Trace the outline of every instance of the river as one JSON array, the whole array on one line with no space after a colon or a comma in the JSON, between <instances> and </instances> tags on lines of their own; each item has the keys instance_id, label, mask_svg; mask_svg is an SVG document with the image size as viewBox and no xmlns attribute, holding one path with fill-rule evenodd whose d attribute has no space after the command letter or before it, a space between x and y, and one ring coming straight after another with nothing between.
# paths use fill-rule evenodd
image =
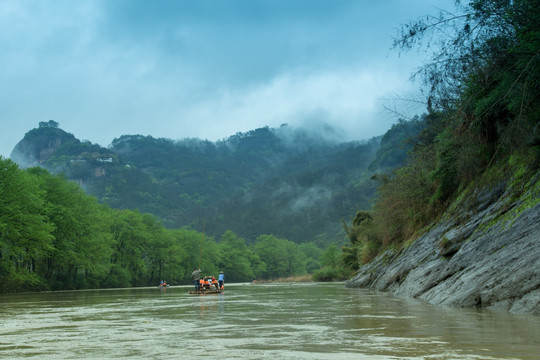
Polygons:
<instances>
[{"instance_id":1,"label":"river","mask_svg":"<svg viewBox=\"0 0 540 360\"><path fill-rule=\"evenodd\" d=\"M269 284L228 284L223 294L202 296L186 294L191 287L145 288L12 294L0 296L0 358L73 359L193 359L197 358L242 359L521 359L540 359L540 318L536 316L523 316L472 309L450 308L434 306L412 299L400 299L389 294L365 290L344 288L343 283L307 283L295 284L273 283Z\"/></svg>"}]
</instances>

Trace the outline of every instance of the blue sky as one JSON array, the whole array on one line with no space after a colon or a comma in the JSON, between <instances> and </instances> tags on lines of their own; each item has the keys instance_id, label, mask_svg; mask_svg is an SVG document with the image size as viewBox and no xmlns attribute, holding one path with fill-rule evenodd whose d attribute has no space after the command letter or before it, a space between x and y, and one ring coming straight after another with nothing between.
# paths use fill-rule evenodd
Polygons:
<instances>
[{"instance_id":1,"label":"blue sky","mask_svg":"<svg viewBox=\"0 0 540 360\"><path fill-rule=\"evenodd\" d=\"M390 48L400 25L443 10L453 11L453 0L192 0L159 0L155 1L117 0L60 1L56 0L1 0L0 7L0 155L8 157L16 143L40 122L52 119L60 123L60 127L79 138L106 146L115 138L125 134L137 134L178 139L189 137L216 140L263 126L277 127L284 123L297 127L306 126L315 131L331 124L344 140L360 140L383 134L398 118L383 108L395 104L390 99L403 96L415 96L421 84L409 81L410 74L421 64L421 53L400 54ZM400 110L407 116L423 110L400 103Z\"/></svg>"}]
</instances>

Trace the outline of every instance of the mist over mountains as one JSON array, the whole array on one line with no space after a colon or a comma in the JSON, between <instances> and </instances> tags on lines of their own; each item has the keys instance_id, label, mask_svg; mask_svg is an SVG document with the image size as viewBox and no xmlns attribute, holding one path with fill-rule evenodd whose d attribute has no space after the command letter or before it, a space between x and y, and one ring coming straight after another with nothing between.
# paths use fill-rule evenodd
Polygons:
<instances>
[{"instance_id":1,"label":"mist over mountains","mask_svg":"<svg viewBox=\"0 0 540 360\"><path fill-rule=\"evenodd\" d=\"M323 126L309 131L284 125L278 128L260 128L215 142L193 138L177 140L138 135L125 135L115 139L108 148L79 139L61 129L56 121L41 122L38 127L28 132L11 153L11 158L22 167L41 166L54 173L63 173L69 179L77 182L90 194L114 208L134 209L155 215L169 228L189 227L200 231L205 228L206 233L217 238L230 229L250 242L262 234L270 234L299 243L312 241L322 246L331 243L341 243L344 238L341 219L349 220L360 209L368 209L375 196L377 183L371 179L372 174L394 168L402 164L409 147L403 141L421 131L422 122L417 119L410 122L401 122L395 125L384 135L360 142L341 142L332 128Z\"/></svg>"}]
</instances>

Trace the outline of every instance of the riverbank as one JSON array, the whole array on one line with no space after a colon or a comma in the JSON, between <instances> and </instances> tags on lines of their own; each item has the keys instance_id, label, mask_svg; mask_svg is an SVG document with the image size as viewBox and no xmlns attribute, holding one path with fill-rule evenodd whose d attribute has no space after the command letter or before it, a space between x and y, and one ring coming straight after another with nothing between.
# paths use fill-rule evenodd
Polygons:
<instances>
[{"instance_id":1,"label":"riverbank","mask_svg":"<svg viewBox=\"0 0 540 360\"><path fill-rule=\"evenodd\" d=\"M273 283L294 282L310 282L314 281L312 275L307 275L295 276L285 277L269 280L258 280L255 282L260 283Z\"/></svg>"},{"instance_id":2,"label":"riverbank","mask_svg":"<svg viewBox=\"0 0 540 360\"><path fill-rule=\"evenodd\" d=\"M487 189L473 191L456 203L440 221L411 243L398 250L389 250L379 256L370 263L363 266L355 276L345 283L347 287L368 288L391 292L397 296L423 299L432 304L465 307L478 307L514 313L540 315L540 173L537 173L519 197L515 199L516 190L505 182Z\"/></svg>"}]
</instances>

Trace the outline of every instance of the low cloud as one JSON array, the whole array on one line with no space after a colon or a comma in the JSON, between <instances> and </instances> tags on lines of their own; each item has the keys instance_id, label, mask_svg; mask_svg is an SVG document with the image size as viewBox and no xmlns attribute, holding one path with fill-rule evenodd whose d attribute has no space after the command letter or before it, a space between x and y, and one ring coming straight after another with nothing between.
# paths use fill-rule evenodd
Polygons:
<instances>
[{"instance_id":1,"label":"low cloud","mask_svg":"<svg viewBox=\"0 0 540 360\"><path fill-rule=\"evenodd\" d=\"M293 212L297 213L307 208L312 207L321 202L327 203L332 197L332 192L330 189L319 186L315 186L313 187L307 188L296 194L296 196L291 200L289 209Z\"/></svg>"},{"instance_id":2,"label":"low cloud","mask_svg":"<svg viewBox=\"0 0 540 360\"><path fill-rule=\"evenodd\" d=\"M359 140L383 134L389 126L392 119L383 110L381 98L400 88L408 87L405 79L391 73L376 69L350 69L306 74L297 73L280 75L268 83L255 87L223 90L214 98L189 106L181 117L199 123L205 124L196 135L205 138L214 139L240 131L247 131L261 126L279 127L284 122L301 128L322 123L329 124L342 131L344 140Z\"/></svg>"},{"instance_id":3,"label":"low cloud","mask_svg":"<svg viewBox=\"0 0 540 360\"><path fill-rule=\"evenodd\" d=\"M452 0L412 1L391 0L387 3L349 0L337 2L315 2L306 7L305 1L277 2L272 1L246 2L164 1L160 3L98 0L89 2L4 0L0 4L0 49L0 117L7 125L0 134L0 154L8 155L19 140L40 121L54 119L68 132L104 146L123 134L138 134L177 139L188 137L216 140L264 126L277 127L283 123L301 127L325 123L341 129L344 140L363 139L382 134L395 122L395 118L383 110L383 99L410 90L409 75L419 64L418 54L388 56L392 35L400 24L434 11L433 5L447 6L454 4Z\"/></svg>"}]
</instances>

